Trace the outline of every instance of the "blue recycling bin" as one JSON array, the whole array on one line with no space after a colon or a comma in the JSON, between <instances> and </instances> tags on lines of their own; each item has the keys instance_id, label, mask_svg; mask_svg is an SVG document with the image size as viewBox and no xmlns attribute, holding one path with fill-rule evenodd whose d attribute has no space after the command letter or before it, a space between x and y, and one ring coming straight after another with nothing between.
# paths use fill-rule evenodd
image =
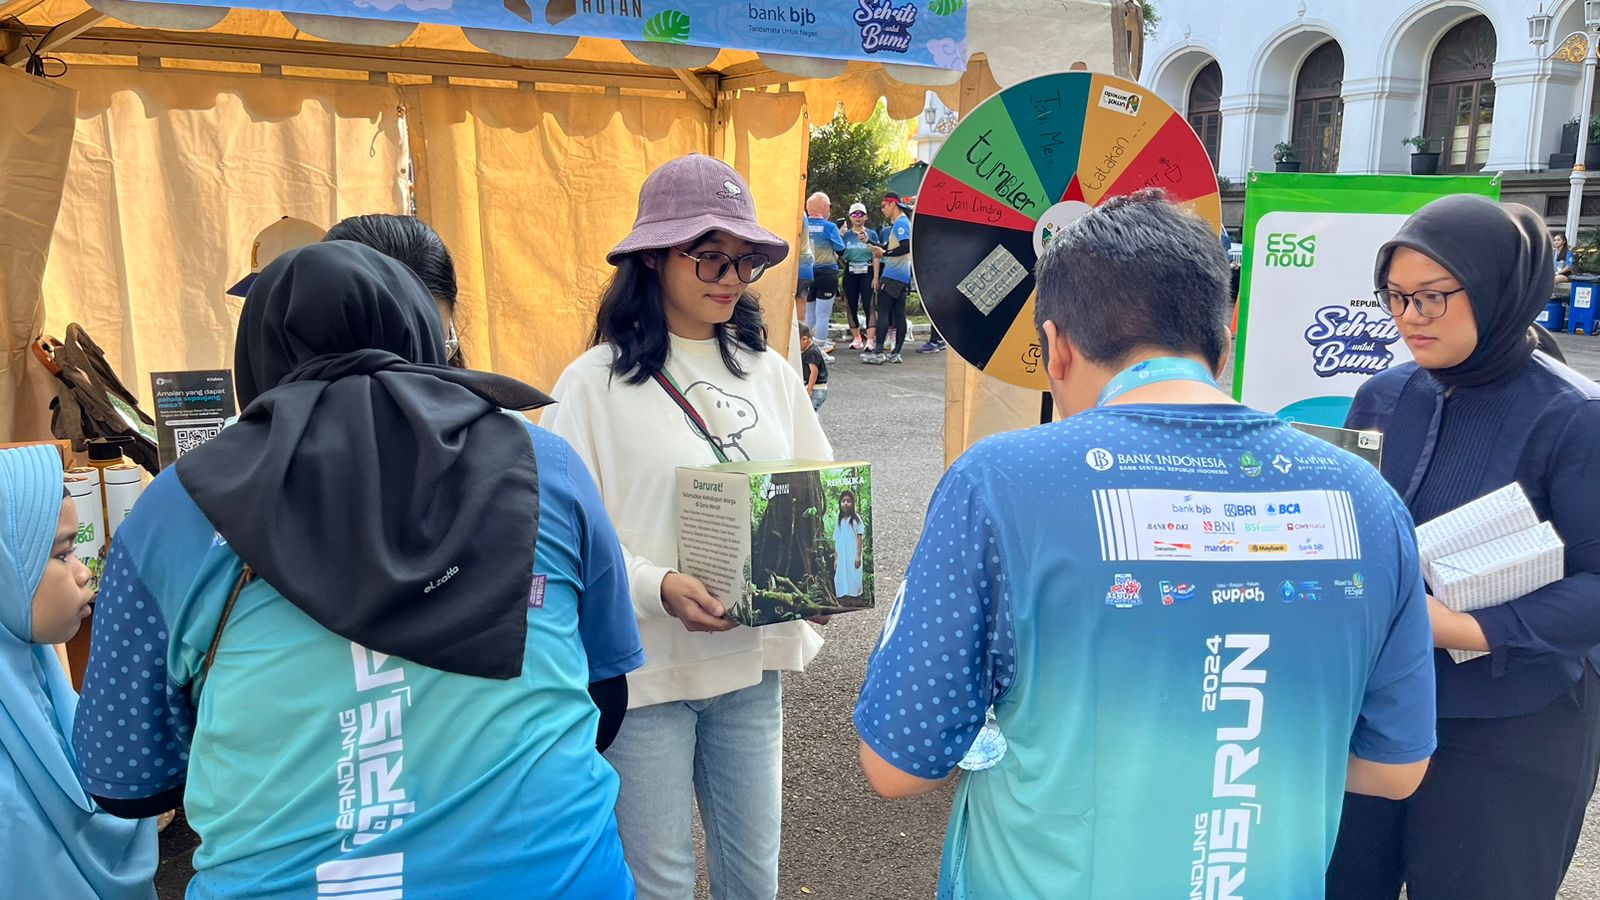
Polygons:
<instances>
[{"instance_id":1,"label":"blue recycling bin","mask_svg":"<svg viewBox=\"0 0 1600 900\"><path fill-rule=\"evenodd\" d=\"M1550 301L1537 319L1537 323L1549 331L1556 332L1563 330L1565 326L1565 305L1559 301Z\"/></svg>"},{"instance_id":2,"label":"blue recycling bin","mask_svg":"<svg viewBox=\"0 0 1600 900\"><path fill-rule=\"evenodd\" d=\"M1600 300L1600 285L1590 281L1572 281L1568 307L1567 328L1570 333L1592 335L1595 330L1597 300Z\"/></svg>"}]
</instances>

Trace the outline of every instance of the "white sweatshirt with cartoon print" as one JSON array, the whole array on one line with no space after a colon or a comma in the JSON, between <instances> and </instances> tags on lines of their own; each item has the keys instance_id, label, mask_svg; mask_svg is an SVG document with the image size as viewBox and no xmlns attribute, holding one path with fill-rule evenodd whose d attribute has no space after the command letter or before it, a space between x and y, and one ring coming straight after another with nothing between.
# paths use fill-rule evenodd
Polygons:
<instances>
[{"instance_id":1,"label":"white sweatshirt with cartoon print","mask_svg":"<svg viewBox=\"0 0 1600 900\"><path fill-rule=\"evenodd\" d=\"M767 670L801 671L824 643L814 628L802 621L753 628L742 626L720 633L690 633L660 602L660 582L677 567L676 467L716 464L716 456L671 397L653 380L631 385L612 373L613 347L602 345L591 349L567 367L552 391L557 404L545 410L540 424L569 441L590 468L623 546L646 658L644 667L629 674L629 708L712 697L757 684ZM742 350L736 357L747 374L739 378L726 369L714 340L695 341L673 336L666 369L707 424L729 460L832 459L832 451L795 369L773 350L756 355Z\"/></svg>"}]
</instances>

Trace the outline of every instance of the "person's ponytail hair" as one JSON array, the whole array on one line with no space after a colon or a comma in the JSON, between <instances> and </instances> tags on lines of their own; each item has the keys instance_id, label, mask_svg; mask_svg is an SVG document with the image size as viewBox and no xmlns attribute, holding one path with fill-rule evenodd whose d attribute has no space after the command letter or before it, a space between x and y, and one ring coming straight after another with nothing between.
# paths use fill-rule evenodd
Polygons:
<instances>
[{"instance_id":1,"label":"person's ponytail hair","mask_svg":"<svg viewBox=\"0 0 1600 900\"><path fill-rule=\"evenodd\" d=\"M609 344L615 349L611 368L614 376L621 376L626 384L639 384L649 380L664 368L669 353L670 343L659 273L646 262L647 255L655 254L658 266L664 257L663 251L641 251L624 256L617 261L615 272L603 291L590 346ZM746 288L736 303L732 317L728 323L716 329L715 336L723 363L730 373L741 378L747 374L735 355L740 348L758 354L767 348L767 332L759 299Z\"/></svg>"}]
</instances>

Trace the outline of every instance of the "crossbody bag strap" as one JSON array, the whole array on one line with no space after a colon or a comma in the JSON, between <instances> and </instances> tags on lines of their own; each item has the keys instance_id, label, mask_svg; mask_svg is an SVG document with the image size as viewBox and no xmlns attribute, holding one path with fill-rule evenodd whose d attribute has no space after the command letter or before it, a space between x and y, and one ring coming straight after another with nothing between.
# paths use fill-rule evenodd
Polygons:
<instances>
[{"instance_id":1,"label":"crossbody bag strap","mask_svg":"<svg viewBox=\"0 0 1600 900\"><path fill-rule=\"evenodd\" d=\"M255 576L252 568L246 563L243 568L223 608L213 637L203 663L201 672L200 689L202 690L207 676L217 654L226 624L243 589Z\"/></svg>"},{"instance_id":2,"label":"crossbody bag strap","mask_svg":"<svg viewBox=\"0 0 1600 900\"><path fill-rule=\"evenodd\" d=\"M669 374L663 368L652 377L684 413L697 433L708 445L719 462L726 463L730 461L725 453L712 436L706 423Z\"/></svg>"}]
</instances>

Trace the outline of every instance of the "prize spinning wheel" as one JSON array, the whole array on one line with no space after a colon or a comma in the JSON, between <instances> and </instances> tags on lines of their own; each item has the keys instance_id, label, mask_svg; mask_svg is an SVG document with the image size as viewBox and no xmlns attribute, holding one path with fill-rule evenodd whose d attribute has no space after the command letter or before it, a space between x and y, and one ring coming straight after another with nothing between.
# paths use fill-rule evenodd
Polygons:
<instances>
[{"instance_id":1,"label":"prize spinning wheel","mask_svg":"<svg viewBox=\"0 0 1600 900\"><path fill-rule=\"evenodd\" d=\"M940 149L922 181L913 222L912 260L922 304L949 345L973 367L1010 383L1039 390L1048 389L1034 317L1034 265L1054 232L1109 198L1158 187L1221 231L1220 195L1211 160L1185 119L1145 87L1120 78L1085 72L1069 72L1033 78L990 97L960 123Z\"/></svg>"}]
</instances>

